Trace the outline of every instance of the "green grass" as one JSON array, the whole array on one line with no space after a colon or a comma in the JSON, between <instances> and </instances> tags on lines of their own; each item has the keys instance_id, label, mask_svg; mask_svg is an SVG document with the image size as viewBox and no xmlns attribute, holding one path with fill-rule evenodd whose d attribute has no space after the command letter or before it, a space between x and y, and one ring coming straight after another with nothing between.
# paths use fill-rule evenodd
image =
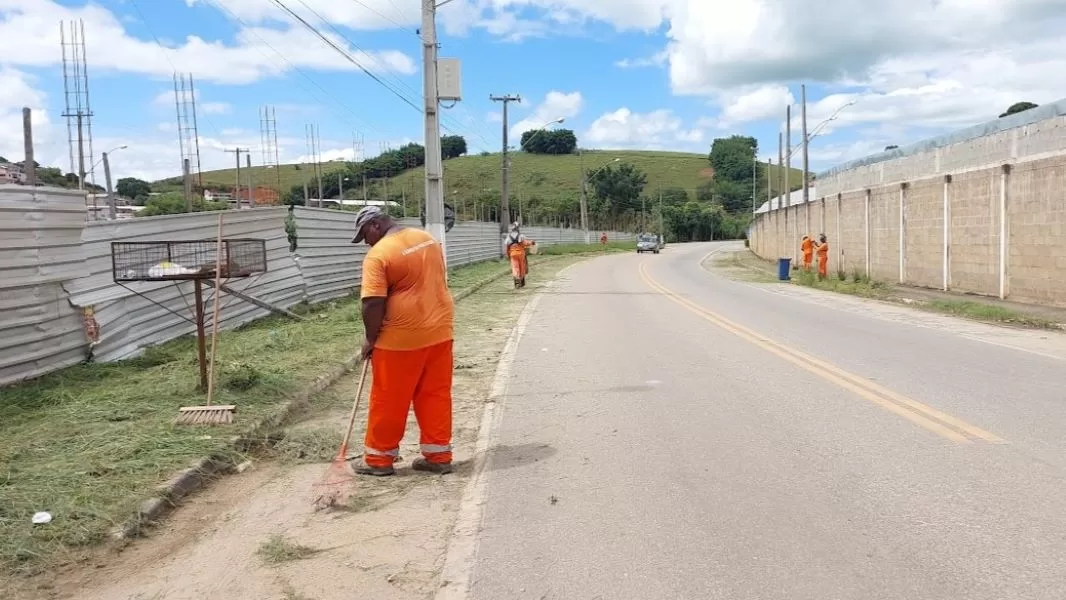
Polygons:
<instances>
[{"instance_id":1,"label":"green grass","mask_svg":"<svg viewBox=\"0 0 1066 600\"><path fill-rule=\"evenodd\" d=\"M610 241L604 246L597 241L591 245L579 244L559 244L547 246L538 249L538 256L555 256L577 254L592 254L610 252L631 251L635 251L636 247L636 241ZM536 261L536 257L531 257L531 260Z\"/></svg>"},{"instance_id":2,"label":"green grass","mask_svg":"<svg viewBox=\"0 0 1066 600\"><path fill-rule=\"evenodd\" d=\"M292 542L280 534L275 534L268 540L260 545L257 553L263 561L269 564L280 564L309 558L318 552L318 550Z\"/></svg>"},{"instance_id":3,"label":"green grass","mask_svg":"<svg viewBox=\"0 0 1066 600\"><path fill-rule=\"evenodd\" d=\"M695 190L713 177L706 155L676 152L634 151L595 151L584 152L584 164L587 171L594 171L617 157L647 173L646 191L653 193L660 186L685 188L695 199ZM537 155L525 153L514 153L511 160L511 192L517 198L537 197L548 202L576 198L580 192L581 162L577 155ZM458 203L488 194L499 195L501 158L499 154L463 156L443 162L447 201ZM283 193L312 177L313 169L306 165L281 165L276 172L260 167L252 167L253 185L275 186L279 176ZM390 195L396 196L404 189L409 202L413 205L423 199L424 169L419 167L394 176L388 182ZM228 188L233 186L235 174L233 169L203 172L203 183ZM345 166L343 162L323 164L325 176L332 177ZM778 167L774 165L771 169L771 188L776 194L779 184ZM802 177L802 169L793 169L792 183L798 185ZM371 197L383 195L380 187L372 187L369 193ZM354 197L361 193L356 183L349 188ZM246 169L242 169L242 186L244 182Z\"/></svg>"},{"instance_id":4,"label":"green grass","mask_svg":"<svg viewBox=\"0 0 1066 600\"><path fill-rule=\"evenodd\" d=\"M824 280L820 280L815 271L806 271L801 269L792 271L792 281L800 285L834 292L875 299L886 299L889 295L889 288L882 283L863 277L842 278L838 276L831 275Z\"/></svg>"},{"instance_id":5,"label":"green grass","mask_svg":"<svg viewBox=\"0 0 1066 600\"><path fill-rule=\"evenodd\" d=\"M116 363L83 364L0 390L0 574L32 574L81 557L80 550L96 545L134 514L138 504L179 470L208 455L237 457L229 439L254 422L275 412L284 401L358 350L363 334L358 300L352 297L313 307L301 306L295 310L309 317L304 323L272 316L219 336L219 382L217 403L237 405L236 424L211 427L173 425L179 406L201 404L204 396L197 391L198 375L194 339L184 338L151 348L137 358ZM449 281L454 294L510 268L499 259L453 270ZM293 458L321 458L328 444L314 434L292 449ZM36 511L50 511L53 522L35 527L30 520ZM588 250L584 245L568 251Z\"/></svg>"},{"instance_id":6,"label":"green grass","mask_svg":"<svg viewBox=\"0 0 1066 600\"><path fill-rule=\"evenodd\" d=\"M1018 311L999 306L966 300L932 300L918 304L922 308L934 312L982 321L1015 325L1026 327L1045 329L1060 329L1060 325L1049 319L1027 315Z\"/></svg>"}]
</instances>

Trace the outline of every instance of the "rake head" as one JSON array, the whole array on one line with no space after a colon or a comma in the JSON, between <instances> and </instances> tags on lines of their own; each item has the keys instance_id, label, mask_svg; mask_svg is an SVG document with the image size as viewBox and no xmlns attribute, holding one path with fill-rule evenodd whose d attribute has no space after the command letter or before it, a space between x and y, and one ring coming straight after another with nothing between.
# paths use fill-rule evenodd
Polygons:
<instances>
[{"instance_id":1,"label":"rake head","mask_svg":"<svg viewBox=\"0 0 1066 600\"><path fill-rule=\"evenodd\" d=\"M199 406L181 407L175 423L179 425L216 425L229 424L233 422L236 409L236 405L219 405L215 406Z\"/></svg>"}]
</instances>

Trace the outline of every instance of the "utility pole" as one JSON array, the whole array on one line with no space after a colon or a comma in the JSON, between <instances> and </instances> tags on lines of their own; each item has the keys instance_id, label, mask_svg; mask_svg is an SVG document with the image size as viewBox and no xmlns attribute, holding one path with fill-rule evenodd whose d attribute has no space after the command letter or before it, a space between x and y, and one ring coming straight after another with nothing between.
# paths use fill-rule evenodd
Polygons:
<instances>
[{"instance_id":1,"label":"utility pole","mask_svg":"<svg viewBox=\"0 0 1066 600\"><path fill-rule=\"evenodd\" d=\"M778 193L780 196L785 185L784 163L783 156L783 135L779 130L779 144L778 161L777 163L779 168L778 181L779 186ZM781 208L781 203L779 199L779 208Z\"/></svg>"},{"instance_id":2,"label":"utility pole","mask_svg":"<svg viewBox=\"0 0 1066 600\"><path fill-rule=\"evenodd\" d=\"M501 198L500 205L500 230L501 234L507 233L510 220L509 195L509 171L510 167L508 147L508 129L509 125L508 118L508 106L510 102L522 102L519 95L508 95L500 96L490 95L490 101L503 103L502 148Z\"/></svg>"},{"instance_id":3,"label":"utility pole","mask_svg":"<svg viewBox=\"0 0 1066 600\"><path fill-rule=\"evenodd\" d=\"M753 214L755 214L757 207L756 208L757 196L757 165L758 167L757 153L753 151L753 167L752 176L753 186L752 190L753 210Z\"/></svg>"},{"instance_id":4,"label":"utility pole","mask_svg":"<svg viewBox=\"0 0 1066 600\"><path fill-rule=\"evenodd\" d=\"M113 193L111 176L108 153L104 152L102 155L102 159L105 175L105 183L107 196L109 220L115 220L117 215L116 201Z\"/></svg>"},{"instance_id":5,"label":"utility pole","mask_svg":"<svg viewBox=\"0 0 1066 600\"><path fill-rule=\"evenodd\" d=\"M771 181L770 168L772 164L772 159L767 160L766 176L768 199L768 203L773 201L772 200ZM770 204L768 204L768 210L770 210Z\"/></svg>"},{"instance_id":6,"label":"utility pole","mask_svg":"<svg viewBox=\"0 0 1066 600\"><path fill-rule=\"evenodd\" d=\"M250 208L255 206L254 198L253 175L252 175L250 151L245 154L247 174L247 182L249 199L248 200L248 205Z\"/></svg>"},{"instance_id":7,"label":"utility pole","mask_svg":"<svg viewBox=\"0 0 1066 600\"><path fill-rule=\"evenodd\" d=\"M665 242L665 232L663 220L663 201L662 186L660 181L659 188L659 234L661 237L661 241Z\"/></svg>"},{"instance_id":8,"label":"utility pole","mask_svg":"<svg viewBox=\"0 0 1066 600\"><path fill-rule=\"evenodd\" d=\"M314 127L313 133L315 141L315 172L317 181L318 193L318 205L320 208L324 206L324 198L322 180L321 158L320 149L320 129L316 124Z\"/></svg>"},{"instance_id":9,"label":"utility pole","mask_svg":"<svg viewBox=\"0 0 1066 600\"><path fill-rule=\"evenodd\" d=\"M26 177L26 184L35 190L37 181L34 146L32 131L32 112L30 108L24 107L22 111L23 117L24 150L25 154L22 170Z\"/></svg>"},{"instance_id":10,"label":"utility pole","mask_svg":"<svg viewBox=\"0 0 1066 600\"><path fill-rule=\"evenodd\" d=\"M809 201L809 191L808 187L809 181L809 176L808 172L809 168L808 143L809 141L807 129L807 110L805 84L801 84L802 119L801 117L802 127L803 144L802 151L803 175L803 201L806 206Z\"/></svg>"},{"instance_id":11,"label":"utility pole","mask_svg":"<svg viewBox=\"0 0 1066 600\"><path fill-rule=\"evenodd\" d=\"M579 150L579 160L581 175L580 215L581 221L581 226L584 232L586 246L591 244L591 235L588 220L588 204L587 179L583 161L583 153Z\"/></svg>"},{"instance_id":12,"label":"utility pole","mask_svg":"<svg viewBox=\"0 0 1066 600\"><path fill-rule=\"evenodd\" d=\"M446 259L447 249L445 239L443 186L440 132L440 106L437 73L437 40L435 18L437 0L422 0L422 25L420 31L423 43L423 88L425 139L425 177L426 227L428 232L440 243Z\"/></svg>"},{"instance_id":13,"label":"utility pole","mask_svg":"<svg viewBox=\"0 0 1066 600\"><path fill-rule=\"evenodd\" d=\"M185 207L185 213L192 213L192 191L191 168L191 163L189 158L183 158L183 184Z\"/></svg>"},{"instance_id":14,"label":"utility pole","mask_svg":"<svg viewBox=\"0 0 1066 600\"><path fill-rule=\"evenodd\" d=\"M364 206L368 206L368 198L367 181L365 173L365 169L362 176L362 182Z\"/></svg>"},{"instance_id":15,"label":"utility pole","mask_svg":"<svg viewBox=\"0 0 1066 600\"><path fill-rule=\"evenodd\" d=\"M338 174L338 178L339 200L343 206L343 184L344 174Z\"/></svg>"},{"instance_id":16,"label":"utility pole","mask_svg":"<svg viewBox=\"0 0 1066 600\"><path fill-rule=\"evenodd\" d=\"M785 194L789 201L785 206L790 206L790 200L791 188L790 175L792 154L791 139L791 105L786 106L785 161Z\"/></svg>"},{"instance_id":17,"label":"utility pole","mask_svg":"<svg viewBox=\"0 0 1066 600\"><path fill-rule=\"evenodd\" d=\"M249 152L249 150L238 147L232 150L224 150L228 153L234 153L236 157L236 178L234 195L236 203L236 207L239 209L241 205L240 196L240 178L241 160L240 162L241 153Z\"/></svg>"}]
</instances>

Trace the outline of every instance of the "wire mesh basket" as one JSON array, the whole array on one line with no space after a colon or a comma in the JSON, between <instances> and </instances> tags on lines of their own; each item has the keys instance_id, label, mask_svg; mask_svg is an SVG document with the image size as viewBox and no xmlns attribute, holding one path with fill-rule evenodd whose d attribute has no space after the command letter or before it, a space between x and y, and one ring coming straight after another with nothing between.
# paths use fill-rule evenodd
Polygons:
<instances>
[{"instance_id":1,"label":"wire mesh basket","mask_svg":"<svg viewBox=\"0 0 1066 600\"><path fill-rule=\"evenodd\" d=\"M174 281L213 278L215 274L217 239L188 241L112 242L111 247L113 278L114 282L155 281ZM267 271L265 239L222 239L221 278L235 278L246 277Z\"/></svg>"}]
</instances>

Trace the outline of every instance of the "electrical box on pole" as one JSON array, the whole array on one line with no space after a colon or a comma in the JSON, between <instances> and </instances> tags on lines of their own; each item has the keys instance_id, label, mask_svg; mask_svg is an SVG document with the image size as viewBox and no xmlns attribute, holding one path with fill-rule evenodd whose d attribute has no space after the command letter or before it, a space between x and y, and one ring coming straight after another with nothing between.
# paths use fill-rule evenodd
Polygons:
<instances>
[{"instance_id":1,"label":"electrical box on pole","mask_svg":"<svg viewBox=\"0 0 1066 600\"><path fill-rule=\"evenodd\" d=\"M455 58L438 58L437 63L438 97L440 101L444 101L457 102L462 100L461 87L461 67L459 59Z\"/></svg>"}]
</instances>

